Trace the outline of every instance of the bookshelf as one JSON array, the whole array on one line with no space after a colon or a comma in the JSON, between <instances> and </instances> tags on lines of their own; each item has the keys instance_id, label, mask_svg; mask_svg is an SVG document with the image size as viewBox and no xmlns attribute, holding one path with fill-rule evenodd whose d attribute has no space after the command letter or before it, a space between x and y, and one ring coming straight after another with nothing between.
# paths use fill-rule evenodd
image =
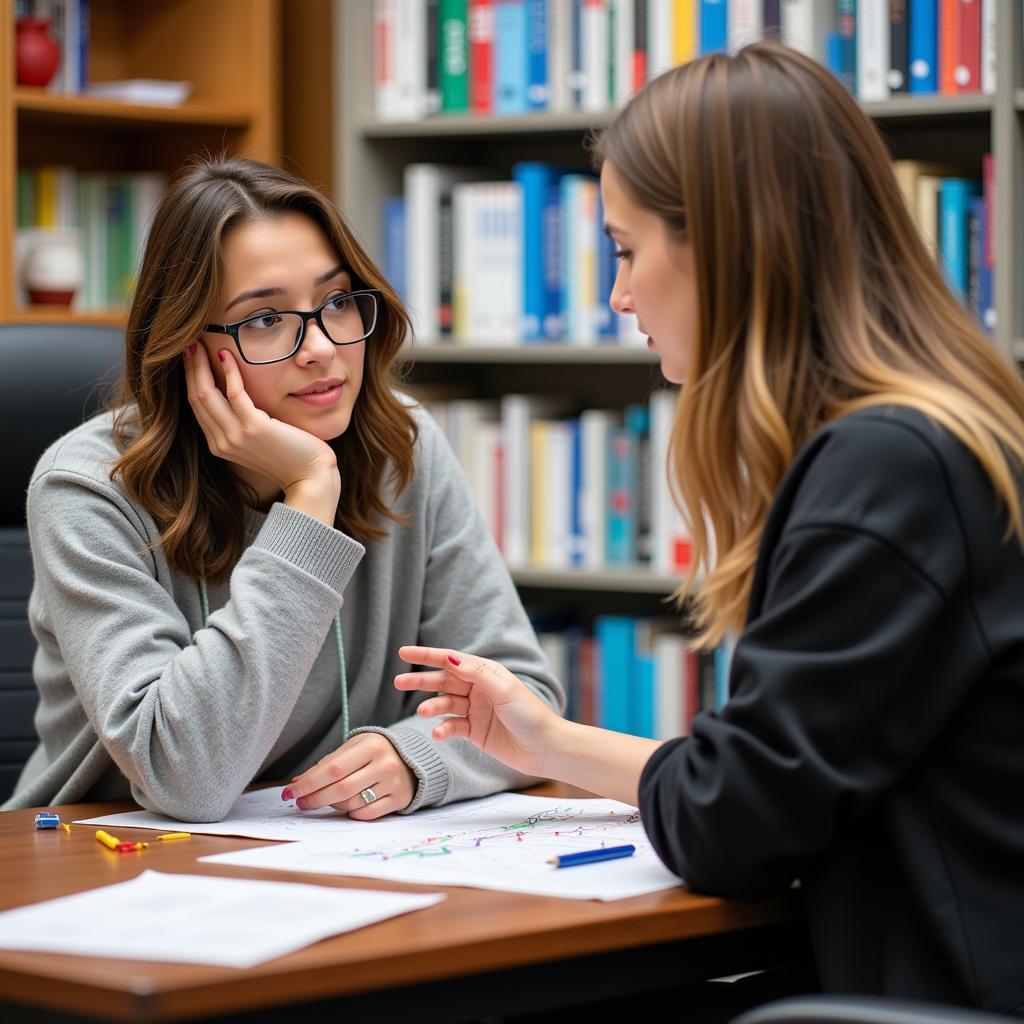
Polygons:
<instances>
[{"instance_id":1,"label":"bookshelf","mask_svg":"<svg viewBox=\"0 0 1024 1024\"><path fill-rule=\"evenodd\" d=\"M586 134L609 123L615 111L504 116L436 115L423 121L375 121L373 82L373 4L358 0L334 0L334 105L336 110L334 170L335 190L344 213L372 254L381 255L379 212L382 198L402 192L403 167L412 162L456 163L496 168L505 173L516 160L539 160L586 169L590 159L580 146ZM1021 304L1024 264L1024 89L1021 4L1000 1L997 6L997 90L995 94L907 95L861 105L883 132L894 158L953 163L970 177L980 177L982 154L992 152L996 160L995 251L996 328L993 341L1003 352L1024 359L1024 327ZM644 349L561 345L529 345L494 349L455 345L418 344L409 354L412 383L462 385L473 397L494 398L512 391L567 392L582 405L620 406L644 399L661 379L654 359ZM665 610L657 599L672 591L676 581L639 567L632 571L554 572L539 569L515 570L512 575L526 597L592 604L600 593L619 601L629 594L638 614L660 614Z\"/></svg>"},{"instance_id":2,"label":"bookshelf","mask_svg":"<svg viewBox=\"0 0 1024 1024\"><path fill-rule=\"evenodd\" d=\"M17 306L12 255L17 214L15 182L18 168L48 165L68 166L84 172L174 171L192 152L226 150L266 160L278 160L281 148L280 22L282 0L173 0L139 4L124 0L90 0L89 80L95 82L132 78L153 78L190 81L194 87L188 101L177 107L140 106L16 85L14 79L14 4L13 0L0 0L0 67L0 183L0 245L4 255L0 262L0 322L25 322L61 320L118 325L124 322L123 309L72 314L55 308Z\"/></svg>"}]
</instances>

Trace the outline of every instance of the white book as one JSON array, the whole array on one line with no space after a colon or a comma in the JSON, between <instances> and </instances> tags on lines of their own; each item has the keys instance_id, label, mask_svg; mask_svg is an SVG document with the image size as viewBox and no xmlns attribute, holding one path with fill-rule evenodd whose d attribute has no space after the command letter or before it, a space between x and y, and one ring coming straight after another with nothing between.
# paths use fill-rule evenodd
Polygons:
<instances>
[{"instance_id":1,"label":"white book","mask_svg":"<svg viewBox=\"0 0 1024 1024\"><path fill-rule=\"evenodd\" d=\"M545 421L547 449L545 457L546 471L544 475L546 514L544 518L546 536L543 541L544 565L552 569L568 569L571 565L572 438L570 423L563 420Z\"/></svg>"},{"instance_id":2,"label":"white book","mask_svg":"<svg viewBox=\"0 0 1024 1024\"><path fill-rule=\"evenodd\" d=\"M824 62L827 33L832 30L834 21L834 6L827 0L781 0L781 11L780 42L800 51L820 62Z\"/></svg>"},{"instance_id":3,"label":"white book","mask_svg":"<svg viewBox=\"0 0 1024 1024\"><path fill-rule=\"evenodd\" d=\"M572 0L549 0L548 21L548 64L549 112L567 111L573 109L569 80L571 65Z\"/></svg>"},{"instance_id":4,"label":"white book","mask_svg":"<svg viewBox=\"0 0 1024 1024\"><path fill-rule=\"evenodd\" d=\"M609 59L609 15L606 0L589 0L582 5L581 20L581 46L584 81L582 108L589 111L604 111L609 105L608 65Z\"/></svg>"},{"instance_id":5,"label":"white book","mask_svg":"<svg viewBox=\"0 0 1024 1024\"><path fill-rule=\"evenodd\" d=\"M607 451L609 434L617 419L621 421L621 417L608 410L588 409L580 415L581 444L583 453L580 507L584 539L583 568L596 571L604 568L605 561L607 522Z\"/></svg>"},{"instance_id":6,"label":"white book","mask_svg":"<svg viewBox=\"0 0 1024 1024\"><path fill-rule=\"evenodd\" d=\"M610 19L613 25L614 37L611 46L614 80L613 93L615 105L623 105L633 97L633 59L635 47L635 0L610 0Z\"/></svg>"},{"instance_id":7,"label":"white book","mask_svg":"<svg viewBox=\"0 0 1024 1024\"><path fill-rule=\"evenodd\" d=\"M450 191L456 182L478 177L480 172L470 168L426 163L407 164L404 170L404 188L407 221L405 261L407 305L418 342L435 342L440 336L439 311L440 284L439 269L440 206L442 193Z\"/></svg>"},{"instance_id":8,"label":"white book","mask_svg":"<svg viewBox=\"0 0 1024 1024\"><path fill-rule=\"evenodd\" d=\"M599 244L598 205L598 184L590 177L579 175L567 175L563 180L563 215L564 219L563 252L564 309L567 342L572 345L591 345L597 342L595 310L597 305L597 257Z\"/></svg>"},{"instance_id":9,"label":"white book","mask_svg":"<svg viewBox=\"0 0 1024 1024\"><path fill-rule=\"evenodd\" d=\"M858 0L856 14L857 98L863 101L883 101L888 99L890 94L888 75L890 67L889 12L889 0Z\"/></svg>"},{"instance_id":10,"label":"white book","mask_svg":"<svg viewBox=\"0 0 1024 1024\"><path fill-rule=\"evenodd\" d=\"M392 36L396 80L395 117L399 120L419 120L424 118L427 106L426 69L426 8L424 0L396 0L395 31Z\"/></svg>"},{"instance_id":11,"label":"white book","mask_svg":"<svg viewBox=\"0 0 1024 1024\"><path fill-rule=\"evenodd\" d=\"M686 721L686 641L680 632L664 632L655 636L652 647L655 667L655 704L654 713L655 739L666 740L683 735Z\"/></svg>"},{"instance_id":12,"label":"white book","mask_svg":"<svg viewBox=\"0 0 1024 1024\"><path fill-rule=\"evenodd\" d=\"M395 11L397 0L374 0L374 103L375 117L380 121L398 120L397 106L397 84L395 64L395 46L393 42L395 30Z\"/></svg>"},{"instance_id":13,"label":"white book","mask_svg":"<svg viewBox=\"0 0 1024 1024\"><path fill-rule=\"evenodd\" d=\"M518 394L504 394L500 400L500 409L504 455L503 463L504 531L504 551L506 562L513 567L526 567L530 560L530 520L531 500L530 447L530 426L535 419L560 413L567 404L567 397Z\"/></svg>"},{"instance_id":14,"label":"white book","mask_svg":"<svg viewBox=\"0 0 1024 1024\"><path fill-rule=\"evenodd\" d=\"M982 93L990 95L994 95L996 91L996 0L981 0L981 57L980 64Z\"/></svg>"},{"instance_id":15,"label":"white book","mask_svg":"<svg viewBox=\"0 0 1024 1024\"><path fill-rule=\"evenodd\" d=\"M654 391L650 397L651 493L652 566L659 574L681 577L688 567L685 563L688 555L689 534L682 515L674 500L669 483L668 450L679 394L674 388Z\"/></svg>"},{"instance_id":16,"label":"white book","mask_svg":"<svg viewBox=\"0 0 1024 1024\"><path fill-rule=\"evenodd\" d=\"M496 413L478 424L473 454L475 464L472 475L474 490L482 517L500 549L503 545L501 522L503 515L499 505L501 499L500 462L499 455L502 445L502 429Z\"/></svg>"},{"instance_id":17,"label":"white book","mask_svg":"<svg viewBox=\"0 0 1024 1024\"><path fill-rule=\"evenodd\" d=\"M647 76L648 82L672 67L673 14L673 0L648 0L647 19Z\"/></svg>"},{"instance_id":18,"label":"white book","mask_svg":"<svg viewBox=\"0 0 1024 1024\"><path fill-rule=\"evenodd\" d=\"M759 41L763 34L763 8L761 0L728 0L727 9L727 39L729 53L735 53L747 44Z\"/></svg>"}]
</instances>

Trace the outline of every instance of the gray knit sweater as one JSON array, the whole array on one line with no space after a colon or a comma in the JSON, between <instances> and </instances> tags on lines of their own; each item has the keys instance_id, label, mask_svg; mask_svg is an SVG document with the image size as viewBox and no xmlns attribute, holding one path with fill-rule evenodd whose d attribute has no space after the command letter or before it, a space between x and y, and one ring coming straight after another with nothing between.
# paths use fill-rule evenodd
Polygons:
<instances>
[{"instance_id":1,"label":"gray knit sweater","mask_svg":"<svg viewBox=\"0 0 1024 1024\"><path fill-rule=\"evenodd\" d=\"M226 584L210 587L210 618L204 629L198 582L170 567L158 545L156 524L108 473L115 456L110 412L96 417L52 444L35 468L28 494L28 519L35 577L28 613L38 644L33 670L41 698L35 721L40 740L5 808L125 798L186 821L218 820L252 781L288 779L342 744L340 673L332 619L340 609L353 731L379 731L389 738L419 780L409 811L530 783L461 739L437 744L428 735L434 722L417 718L413 710L427 694L395 691L392 677L408 668L396 656L400 644L447 645L499 660L552 705L564 709L564 690L553 679L495 544L477 513L471 491L441 431L425 412L413 409L420 431L413 480L391 506L411 518L368 547L282 503L249 515L247 546Z\"/></svg>"}]
</instances>

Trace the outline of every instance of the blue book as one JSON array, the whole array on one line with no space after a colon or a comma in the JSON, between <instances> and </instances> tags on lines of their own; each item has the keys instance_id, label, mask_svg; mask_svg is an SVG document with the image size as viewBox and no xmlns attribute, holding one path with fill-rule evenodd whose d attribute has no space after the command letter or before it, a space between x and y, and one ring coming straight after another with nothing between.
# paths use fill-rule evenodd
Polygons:
<instances>
[{"instance_id":1,"label":"blue book","mask_svg":"<svg viewBox=\"0 0 1024 1024\"><path fill-rule=\"evenodd\" d=\"M526 93L527 107L531 110L544 110L548 108L549 94L548 71L548 0L527 0L527 74Z\"/></svg>"},{"instance_id":2,"label":"blue book","mask_svg":"<svg viewBox=\"0 0 1024 1024\"><path fill-rule=\"evenodd\" d=\"M382 205L383 272L385 277L401 298L406 301L405 259L406 241L406 202L404 196L392 196L383 198Z\"/></svg>"},{"instance_id":3,"label":"blue book","mask_svg":"<svg viewBox=\"0 0 1024 1024\"><path fill-rule=\"evenodd\" d=\"M699 21L700 29L700 54L727 50L727 0L701 0Z\"/></svg>"},{"instance_id":4,"label":"blue book","mask_svg":"<svg viewBox=\"0 0 1024 1024\"><path fill-rule=\"evenodd\" d=\"M713 650L714 694L714 709L719 712L728 701L729 693L729 674L734 643L727 637Z\"/></svg>"},{"instance_id":5,"label":"blue book","mask_svg":"<svg viewBox=\"0 0 1024 1024\"><path fill-rule=\"evenodd\" d=\"M494 111L501 115L513 115L525 113L528 109L527 98L527 23L526 0L497 0L495 30L495 40Z\"/></svg>"},{"instance_id":6,"label":"blue book","mask_svg":"<svg viewBox=\"0 0 1024 1024\"><path fill-rule=\"evenodd\" d=\"M582 40L582 0L570 0L570 37L569 56L570 108L575 109L581 108L583 103L583 63Z\"/></svg>"},{"instance_id":7,"label":"blue book","mask_svg":"<svg viewBox=\"0 0 1024 1024\"><path fill-rule=\"evenodd\" d=\"M981 273L984 262L984 230L986 205L983 197L977 196L971 200L968 212L968 272L967 303L969 311L980 325L983 320L983 310L981 292Z\"/></svg>"},{"instance_id":8,"label":"blue book","mask_svg":"<svg viewBox=\"0 0 1024 1024\"><path fill-rule=\"evenodd\" d=\"M855 92L856 83L855 66L855 40L844 36L836 31L827 34L825 39L826 47L825 62L827 67L842 83L851 93Z\"/></svg>"},{"instance_id":9,"label":"blue book","mask_svg":"<svg viewBox=\"0 0 1024 1024\"><path fill-rule=\"evenodd\" d=\"M909 76L909 92L914 93L935 93L938 89L937 65L938 61L937 49L938 31L937 0L908 0L907 8L909 23L908 58Z\"/></svg>"},{"instance_id":10,"label":"blue book","mask_svg":"<svg viewBox=\"0 0 1024 1024\"><path fill-rule=\"evenodd\" d=\"M563 338L564 327L562 314L564 289L563 260L564 235L563 230L563 215L560 184L554 180L548 188L546 201L543 212L543 240L544 314L542 324L542 333L545 340L556 341Z\"/></svg>"},{"instance_id":11,"label":"blue book","mask_svg":"<svg viewBox=\"0 0 1024 1024\"><path fill-rule=\"evenodd\" d=\"M632 565L635 560L634 484L636 469L636 459L633 433L624 426L609 431L607 463L607 493L605 561L609 565Z\"/></svg>"},{"instance_id":12,"label":"blue book","mask_svg":"<svg viewBox=\"0 0 1024 1024\"><path fill-rule=\"evenodd\" d=\"M633 664L634 619L630 617L606 615L594 619L595 638L598 644L599 694L597 721L602 728L623 732L630 732L632 720L630 704L631 682Z\"/></svg>"},{"instance_id":13,"label":"blue book","mask_svg":"<svg viewBox=\"0 0 1024 1024\"><path fill-rule=\"evenodd\" d=\"M557 207L557 183L563 173L548 164L533 161L516 163L512 168L512 178L522 188L522 340L529 342L543 341L550 327L547 319L553 314L557 317L560 312L561 298L560 290L555 294L552 302L549 261L552 241L546 236L558 223L552 224L549 208L554 188L554 200Z\"/></svg>"},{"instance_id":14,"label":"blue book","mask_svg":"<svg viewBox=\"0 0 1024 1024\"><path fill-rule=\"evenodd\" d=\"M972 198L980 193L980 183L974 180L959 178L946 178L941 181L939 197L940 237L941 259L947 282L957 298L962 302L966 300L968 285L968 215Z\"/></svg>"},{"instance_id":15,"label":"blue book","mask_svg":"<svg viewBox=\"0 0 1024 1024\"><path fill-rule=\"evenodd\" d=\"M599 191L598 198L597 305L595 312L598 339L611 339L617 342L618 328L617 318L610 307L610 298L618 268L617 262L614 256L615 244L608 234L604 231L604 210L602 198Z\"/></svg>"},{"instance_id":16,"label":"blue book","mask_svg":"<svg viewBox=\"0 0 1024 1024\"><path fill-rule=\"evenodd\" d=\"M634 631L631 709L631 726L628 731L634 735L646 738L654 738L655 726L655 662L652 646L651 625L649 620L642 619L636 621Z\"/></svg>"}]
</instances>

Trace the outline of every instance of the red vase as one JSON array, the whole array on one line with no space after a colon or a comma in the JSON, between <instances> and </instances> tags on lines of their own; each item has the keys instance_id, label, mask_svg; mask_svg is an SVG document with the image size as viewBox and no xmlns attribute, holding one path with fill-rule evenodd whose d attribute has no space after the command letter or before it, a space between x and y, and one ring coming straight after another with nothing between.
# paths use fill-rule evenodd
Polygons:
<instances>
[{"instance_id":1,"label":"red vase","mask_svg":"<svg viewBox=\"0 0 1024 1024\"><path fill-rule=\"evenodd\" d=\"M49 18L21 17L16 22L16 64L18 85L47 86L56 72L60 61L60 50L58 44L46 33L51 23Z\"/></svg>"}]
</instances>

